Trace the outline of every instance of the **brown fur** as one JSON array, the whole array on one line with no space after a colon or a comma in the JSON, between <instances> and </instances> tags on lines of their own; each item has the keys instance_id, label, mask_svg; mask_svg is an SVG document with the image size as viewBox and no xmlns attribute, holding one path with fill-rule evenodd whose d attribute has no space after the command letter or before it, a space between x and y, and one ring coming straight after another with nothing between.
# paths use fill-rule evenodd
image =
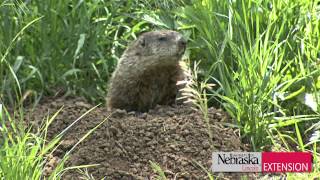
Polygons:
<instances>
[{"instance_id":1,"label":"brown fur","mask_svg":"<svg viewBox=\"0 0 320 180\"><path fill-rule=\"evenodd\" d=\"M154 31L143 34L129 46L122 56L110 82L107 98L107 103L108 109L118 108L121 109L140 111L146 111L158 104L172 104L175 100L178 90L177 81L183 79L183 73L180 67L179 62L185 50L186 42L183 38L182 35L174 31Z\"/></svg>"}]
</instances>

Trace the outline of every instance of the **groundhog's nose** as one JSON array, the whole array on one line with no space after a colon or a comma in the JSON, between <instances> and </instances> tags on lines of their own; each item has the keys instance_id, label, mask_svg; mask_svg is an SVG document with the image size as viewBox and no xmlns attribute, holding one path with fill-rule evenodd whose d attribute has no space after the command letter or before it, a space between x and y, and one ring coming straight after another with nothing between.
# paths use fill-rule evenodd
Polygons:
<instances>
[{"instance_id":1,"label":"groundhog's nose","mask_svg":"<svg viewBox=\"0 0 320 180\"><path fill-rule=\"evenodd\" d=\"M179 46L183 48L186 48L187 42L185 38L181 37L178 41Z\"/></svg>"}]
</instances>

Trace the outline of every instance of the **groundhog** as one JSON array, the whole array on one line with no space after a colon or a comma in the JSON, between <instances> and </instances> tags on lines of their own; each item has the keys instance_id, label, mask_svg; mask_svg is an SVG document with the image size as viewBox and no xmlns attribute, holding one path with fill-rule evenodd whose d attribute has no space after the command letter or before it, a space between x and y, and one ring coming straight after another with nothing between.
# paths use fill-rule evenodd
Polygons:
<instances>
[{"instance_id":1,"label":"groundhog","mask_svg":"<svg viewBox=\"0 0 320 180\"><path fill-rule=\"evenodd\" d=\"M115 108L120 109L124 109L128 111L136 111L145 112L152 108L157 104L164 105L174 104L179 88L176 82L184 79L183 72L179 64L179 60L180 60L185 51L187 42L180 33L168 30L163 30L144 33L138 37L135 41L130 44L121 57L116 69L112 76L109 86L106 100L108 109L110 110Z\"/></svg>"}]
</instances>

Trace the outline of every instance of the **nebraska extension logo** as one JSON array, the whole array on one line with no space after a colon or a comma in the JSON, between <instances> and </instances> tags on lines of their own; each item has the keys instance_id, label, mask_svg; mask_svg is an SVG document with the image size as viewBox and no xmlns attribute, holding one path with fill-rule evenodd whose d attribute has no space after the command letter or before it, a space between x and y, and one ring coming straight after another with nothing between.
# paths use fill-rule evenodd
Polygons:
<instances>
[{"instance_id":1,"label":"nebraska extension logo","mask_svg":"<svg viewBox=\"0 0 320 180\"><path fill-rule=\"evenodd\" d=\"M312 162L312 157L311 153L305 152L214 152L212 155L212 171L215 172L311 172Z\"/></svg>"}]
</instances>

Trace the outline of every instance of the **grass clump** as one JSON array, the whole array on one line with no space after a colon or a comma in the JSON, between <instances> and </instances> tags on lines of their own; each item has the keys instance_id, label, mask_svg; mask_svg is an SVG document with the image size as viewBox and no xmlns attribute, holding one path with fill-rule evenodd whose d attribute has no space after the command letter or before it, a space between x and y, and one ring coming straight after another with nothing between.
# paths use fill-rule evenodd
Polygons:
<instances>
[{"instance_id":1,"label":"grass clump","mask_svg":"<svg viewBox=\"0 0 320 180\"><path fill-rule=\"evenodd\" d=\"M62 138L66 132L86 115L96 108L98 105L92 108L83 114L60 133L48 141L47 134L49 126L62 109L62 108L49 118L44 119L41 125L35 133L32 126L25 130L23 123L23 114L17 115L22 119L12 119L7 110L2 113L2 107L0 104L0 124L1 122L0 131L0 146L0 177L6 179L61 179L65 173L71 170L76 169L82 172L81 169L97 166L100 164L81 165L77 166L65 167L65 164L73 150L93 132L100 126L107 121L109 117L106 118L80 138L78 142L69 150L64 155L64 156L55 163L55 167L49 167L53 169L47 170L46 168L53 165L48 165L50 158L61 142Z\"/></svg>"},{"instance_id":2,"label":"grass clump","mask_svg":"<svg viewBox=\"0 0 320 180\"><path fill-rule=\"evenodd\" d=\"M21 88L22 93L29 92L29 97L37 101L44 95L55 95L60 94L73 95L77 94L86 97L89 101L98 102L104 101L105 92L108 80L118 60L128 41L134 39L136 33L150 29L145 22L140 22L136 18L141 15L140 9L145 7L137 1L92 1L88 2L84 1L60 0L51 0L44 2L40 0L30 1L24 1L6 0L0 4L0 18L1 22L0 27L0 59L6 58L5 63L2 59L0 63L0 79L10 79L10 70L7 66L15 67L15 75ZM16 97L15 88L17 82L6 80L8 81L0 81L0 98L4 101L9 102L12 107ZM13 47L11 43L18 32L30 22L41 17L41 19L30 28L24 30L16 40ZM11 50L6 52L8 46Z\"/></svg>"},{"instance_id":3,"label":"grass clump","mask_svg":"<svg viewBox=\"0 0 320 180\"><path fill-rule=\"evenodd\" d=\"M320 46L318 39L320 26L317 5L314 1L222 1L211 0L207 1L194 1L194 4L182 7L175 13L179 19L181 29L187 29L192 32L190 37L192 42L190 46L191 56L202 60L200 66L204 70L200 73L205 81L218 84L219 88L211 92L211 97L220 97L220 102L241 128L243 137L251 142L255 149L261 149L272 141L267 136L268 125L279 117L290 117L294 115L317 114L317 112L310 109L305 101L299 101L298 96L304 96L308 93L313 95L315 100L317 89L316 84L318 80L319 72L317 62ZM212 77L218 81L212 81Z\"/></svg>"},{"instance_id":4,"label":"grass clump","mask_svg":"<svg viewBox=\"0 0 320 180\"><path fill-rule=\"evenodd\" d=\"M50 119L47 119L47 125L42 127L37 133L33 133L29 130L25 131L21 125L17 126L19 124L12 119L7 111L2 112L2 107L0 104L0 119L1 125L0 129L1 133L0 150L0 177L6 179L39 179L44 178L44 171L45 165L48 160L48 156L56 147L61 138L62 137L57 137L48 142L47 143L46 137L47 127L57 115L59 113L54 114ZM61 160L61 162L57 162L57 166L51 175L46 178L50 179L60 179L59 172L64 168L64 164Z\"/></svg>"}]
</instances>

